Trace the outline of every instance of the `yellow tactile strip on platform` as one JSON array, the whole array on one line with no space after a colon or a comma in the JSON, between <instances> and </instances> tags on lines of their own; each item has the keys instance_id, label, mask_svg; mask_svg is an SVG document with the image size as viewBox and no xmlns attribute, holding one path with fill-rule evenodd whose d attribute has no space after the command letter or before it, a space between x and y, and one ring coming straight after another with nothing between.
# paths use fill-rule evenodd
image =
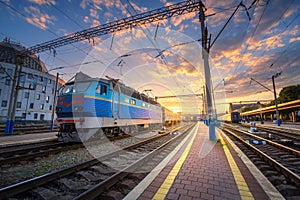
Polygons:
<instances>
[{"instance_id":1,"label":"yellow tactile strip on platform","mask_svg":"<svg viewBox=\"0 0 300 200\"><path fill-rule=\"evenodd\" d=\"M233 158L227 145L222 137L220 135L220 142L223 147L224 151L226 156L232 172L236 183L242 200L254 199L254 198L248 187L248 186L237 165Z\"/></svg>"},{"instance_id":2,"label":"yellow tactile strip on platform","mask_svg":"<svg viewBox=\"0 0 300 200\"><path fill-rule=\"evenodd\" d=\"M198 134L194 134L194 135L187 147L181 156L172 169L160 187L157 191L152 199L157 200L165 199L173 183L181 168L189 153L196 135Z\"/></svg>"}]
</instances>

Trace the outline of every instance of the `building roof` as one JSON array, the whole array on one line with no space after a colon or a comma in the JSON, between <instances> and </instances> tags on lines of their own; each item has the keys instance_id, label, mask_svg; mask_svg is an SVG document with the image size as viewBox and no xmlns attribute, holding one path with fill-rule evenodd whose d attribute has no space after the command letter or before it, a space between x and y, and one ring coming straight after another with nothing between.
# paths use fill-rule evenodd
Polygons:
<instances>
[{"instance_id":1,"label":"building roof","mask_svg":"<svg viewBox=\"0 0 300 200\"><path fill-rule=\"evenodd\" d=\"M16 59L18 54L25 51L27 49L19 43L14 42L7 38L6 38L1 42L0 43L0 62L10 63L12 64L16 64L17 59ZM24 59L24 67L30 68L36 70L43 72L47 72L48 71L45 66L45 65L39 58L39 57L34 54L33 54L26 56Z\"/></svg>"}]
</instances>

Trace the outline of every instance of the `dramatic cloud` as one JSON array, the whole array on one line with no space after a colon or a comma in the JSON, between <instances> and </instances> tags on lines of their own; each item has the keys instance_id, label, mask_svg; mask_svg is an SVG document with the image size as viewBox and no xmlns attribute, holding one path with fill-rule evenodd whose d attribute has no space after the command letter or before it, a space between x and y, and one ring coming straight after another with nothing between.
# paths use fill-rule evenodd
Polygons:
<instances>
[{"instance_id":1,"label":"dramatic cloud","mask_svg":"<svg viewBox=\"0 0 300 200\"><path fill-rule=\"evenodd\" d=\"M29 2L34 3L41 5L45 4L50 5L55 5L56 4L55 0L28 0Z\"/></svg>"},{"instance_id":2,"label":"dramatic cloud","mask_svg":"<svg viewBox=\"0 0 300 200\"><path fill-rule=\"evenodd\" d=\"M181 24L184 20L194 19L196 15L196 13L194 12L190 12L192 13L188 13L184 15L182 15L175 17L171 18L170 22L175 26L177 26Z\"/></svg>"},{"instance_id":3,"label":"dramatic cloud","mask_svg":"<svg viewBox=\"0 0 300 200\"><path fill-rule=\"evenodd\" d=\"M130 3L135 10L139 12L146 12L148 9L145 7L140 7L134 3L132 2L130 2Z\"/></svg>"},{"instance_id":4,"label":"dramatic cloud","mask_svg":"<svg viewBox=\"0 0 300 200\"><path fill-rule=\"evenodd\" d=\"M31 17L26 17L26 21L29 23L42 29L47 29L49 24L55 24L52 22L56 20L56 17L52 16L49 15L45 13L41 13L40 9L32 6L29 7L25 7L24 10L26 14L30 16Z\"/></svg>"}]
</instances>

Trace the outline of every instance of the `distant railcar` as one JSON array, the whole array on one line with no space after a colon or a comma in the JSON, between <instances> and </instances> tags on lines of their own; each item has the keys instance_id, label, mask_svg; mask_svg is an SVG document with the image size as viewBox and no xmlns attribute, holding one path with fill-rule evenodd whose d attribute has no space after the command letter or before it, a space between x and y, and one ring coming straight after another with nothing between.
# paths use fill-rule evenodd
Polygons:
<instances>
[{"instance_id":1,"label":"distant railcar","mask_svg":"<svg viewBox=\"0 0 300 200\"><path fill-rule=\"evenodd\" d=\"M238 112L231 112L231 122L234 123L239 123L241 120L240 113Z\"/></svg>"},{"instance_id":2,"label":"distant railcar","mask_svg":"<svg viewBox=\"0 0 300 200\"><path fill-rule=\"evenodd\" d=\"M218 118L221 122L222 121L230 123L239 123L241 120L240 113L238 112L231 112L230 114L226 114Z\"/></svg>"}]
</instances>

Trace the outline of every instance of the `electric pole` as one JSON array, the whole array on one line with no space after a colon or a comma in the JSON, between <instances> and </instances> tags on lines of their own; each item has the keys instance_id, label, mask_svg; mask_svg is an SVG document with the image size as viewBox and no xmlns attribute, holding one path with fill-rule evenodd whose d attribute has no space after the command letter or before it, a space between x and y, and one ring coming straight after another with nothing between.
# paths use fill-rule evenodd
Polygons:
<instances>
[{"instance_id":1,"label":"electric pole","mask_svg":"<svg viewBox=\"0 0 300 200\"><path fill-rule=\"evenodd\" d=\"M208 38L208 32L207 28L205 24L205 17L204 10L205 8L202 2L203 1L199 1L200 6L199 15L199 20L201 24L202 44L202 58L204 62L205 83L206 98L207 108L208 121L209 129L209 139L212 141L216 141L215 127L215 123L214 119L212 97L211 76L209 62L209 54L210 42L210 38Z\"/></svg>"},{"instance_id":2,"label":"electric pole","mask_svg":"<svg viewBox=\"0 0 300 200\"><path fill-rule=\"evenodd\" d=\"M59 77L59 73L57 73L56 78L54 93L52 108L52 112L50 125L50 129L51 133L53 131L54 123L54 117L56 105L57 93L58 81Z\"/></svg>"},{"instance_id":3,"label":"electric pole","mask_svg":"<svg viewBox=\"0 0 300 200\"><path fill-rule=\"evenodd\" d=\"M274 97L276 109L276 115L277 125L279 126L281 125L281 121L280 120L278 107L277 98L275 85L275 81L274 79L278 77L280 74L281 76L281 72L279 72L272 76L272 80L274 93Z\"/></svg>"},{"instance_id":4,"label":"electric pole","mask_svg":"<svg viewBox=\"0 0 300 200\"><path fill-rule=\"evenodd\" d=\"M22 74L23 56L21 55L17 55L16 58L16 66L15 70L14 75L11 92L10 100L7 117L6 125L5 130L5 134L12 134L13 132L15 120L16 105L17 103L19 88L20 80L21 72Z\"/></svg>"}]
</instances>

